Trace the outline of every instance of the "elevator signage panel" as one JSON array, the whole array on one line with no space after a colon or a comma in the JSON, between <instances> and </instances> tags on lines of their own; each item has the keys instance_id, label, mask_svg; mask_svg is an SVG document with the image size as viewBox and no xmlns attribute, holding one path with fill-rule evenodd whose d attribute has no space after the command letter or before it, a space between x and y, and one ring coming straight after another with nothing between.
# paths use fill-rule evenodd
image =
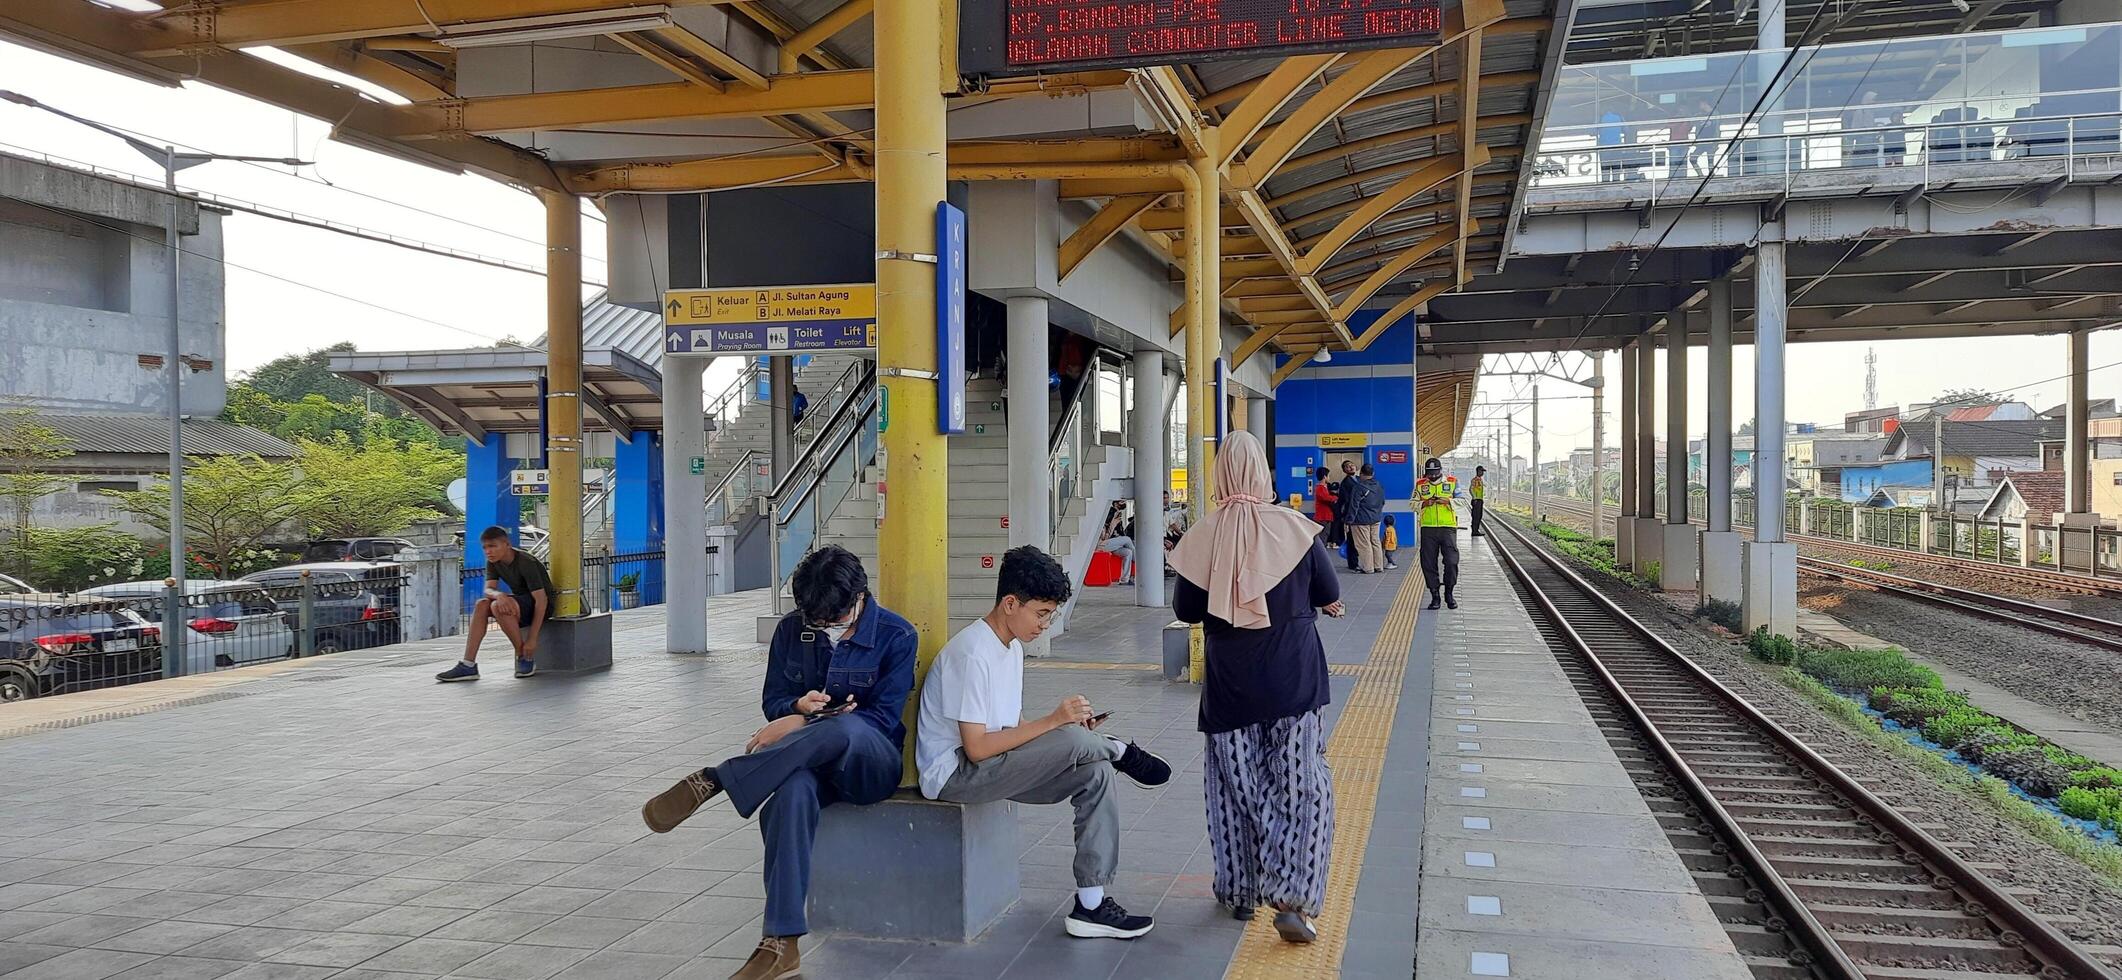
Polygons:
<instances>
[{"instance_id":1,"label":"elevator signage panel","mask_svg":"<svg viewBox=\"0 0 2122 980\"><path fill-rule=\"evenodd\" d=\"M1020 74L1047 70L1146 66L1237 59L1273 59L1299 53L1386 47L1432 46L1440 42L1443 28L1442 0L963 0L961 67L970 74Z\"/></svg>"},{"instance_id":2,"label":"elevator signage panel","mask_svg":"<svg viewBox=\"0 0 2122 980\"><path fill-rule=\"evenodd\" d=\"M938 259L936 273L936 302L938 357L938 429L941 434L963 434L966 425L965 378L965 325L967 278L967 220L965 212L946 201L938 204L936 214Z\"/></svg>"},{"instance_id":3,"label":"elevator signage panel","mask_svg":"<svg viewBox=\"0 0 2122 980\"><path fill-rule=\"evenodd\" d=\"M875 349L876 320L874 284L847 284L669 290L664 297L664 352L673 355L765 354Z\"/></svg>"}]
</instances>

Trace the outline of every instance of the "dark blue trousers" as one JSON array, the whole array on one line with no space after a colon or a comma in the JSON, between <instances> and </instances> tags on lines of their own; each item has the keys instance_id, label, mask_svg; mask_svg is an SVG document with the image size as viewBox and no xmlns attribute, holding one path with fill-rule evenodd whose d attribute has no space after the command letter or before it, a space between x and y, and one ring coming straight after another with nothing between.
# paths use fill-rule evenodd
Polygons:
<instances>
[{"instance_id":1,"label":"dark blue trousers","mask_svg":"<svg viewBox=\"0 0 2122 980\"><path fill-rule=\"evenodd\" d=\"M888 798L898 786L902 771L902 752L884 734L859 717L847 715L808 724L766 749L729 759L714 768L714 778L742 817L758 813L765 846L763 874L766 899L764 934L771 936L795 936L807 933L806 905L813 845L821 809L837 802L868 806Z\"/></svg>"}]
</instances>

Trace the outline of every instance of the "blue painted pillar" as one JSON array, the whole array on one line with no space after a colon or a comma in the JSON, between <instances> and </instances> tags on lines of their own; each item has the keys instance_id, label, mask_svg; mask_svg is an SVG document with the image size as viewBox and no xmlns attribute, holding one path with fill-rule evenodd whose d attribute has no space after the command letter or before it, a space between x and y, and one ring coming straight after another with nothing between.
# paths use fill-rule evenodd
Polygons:
<instances>
[{"instance_id":1,"label":"blue painted pillar","mask_svg":"<svg viewBox=\"0 0 2122 980\"><path fill-rule=\"evenodd\" d=\"M615 440L614 551L619 555L661 551L664 546L664 509L662 445L656 433L638 430L631 439ZM640 572L639 588L644 605L663 602L663 577L644 563L623 563L630 567L615 570L614 578L628 571Z\"/></svg>"},{"instance_id":2,"label":"blue painted pillar","mask_svg":"<svg viewBox=\"0 0 2122 980\"><path fill-rule=\"evenodd\" d=\"M464 562L466 568L484 568L485 560L478 537L488 526L499 526L509 530L512 542L519 541L520 508L517 499L511 494L511 475L514 463L507 455L505 434L489 433L483 442L466 438L467 464L465 503ZM465 586L466 610L475 601L482 585L474 580Z\"/></svg>"}]
</instances>

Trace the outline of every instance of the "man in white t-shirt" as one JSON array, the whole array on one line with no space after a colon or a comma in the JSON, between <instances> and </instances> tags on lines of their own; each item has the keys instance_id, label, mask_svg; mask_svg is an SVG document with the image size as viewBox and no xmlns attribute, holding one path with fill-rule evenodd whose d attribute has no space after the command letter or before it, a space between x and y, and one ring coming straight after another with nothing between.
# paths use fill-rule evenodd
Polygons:
<instances>
[{"instance_id":1,"label":"man in white t-shirt","mask_svg":"<svg viewBox=\"0 0 2122 980\"><path fill-rule=\"evenodd\" d=\"M1170 779L1170 765L1152 753L1093 731L1107 716L1096 714L1082 695L1066 697L1051 713L1028 722L1022 719L1023 643L1038 639L1072 591L1068 576L1057 561L1036 547L1024 546L1007 551L1001 564L995 605L985 617L961 630L939 653L921 688L915 754L922 793L931 799L968 804L1006 800L1040 805L1069 800L1074 806L1076 900L1064 928L1073 937L1135 938L1151 930L1152 919L1131 914L1105 893L1118 864L1119 815L1110 785L1115 769L1144 786L1161 785Z\"/></svg>"}]
</instances>

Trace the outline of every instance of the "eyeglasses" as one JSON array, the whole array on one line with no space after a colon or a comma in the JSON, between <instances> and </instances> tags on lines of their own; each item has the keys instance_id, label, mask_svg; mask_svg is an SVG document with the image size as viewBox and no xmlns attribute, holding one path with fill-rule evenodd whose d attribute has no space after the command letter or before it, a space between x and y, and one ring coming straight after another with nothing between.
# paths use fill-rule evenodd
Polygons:
<instances>
[{"instance_id":1,"label":"eyeglasses","mask_svg":"<svg viewBox=\"0 0 2122 980\"><path fill-rule=\"evenodd\" d=\"M858 597L856 602L843 618L834 622L823 624L812 622L806 622L806 628L814 630L831 632L849 629L859 618L862 611L864 597Z\"/></svg>"}]
</instances>

